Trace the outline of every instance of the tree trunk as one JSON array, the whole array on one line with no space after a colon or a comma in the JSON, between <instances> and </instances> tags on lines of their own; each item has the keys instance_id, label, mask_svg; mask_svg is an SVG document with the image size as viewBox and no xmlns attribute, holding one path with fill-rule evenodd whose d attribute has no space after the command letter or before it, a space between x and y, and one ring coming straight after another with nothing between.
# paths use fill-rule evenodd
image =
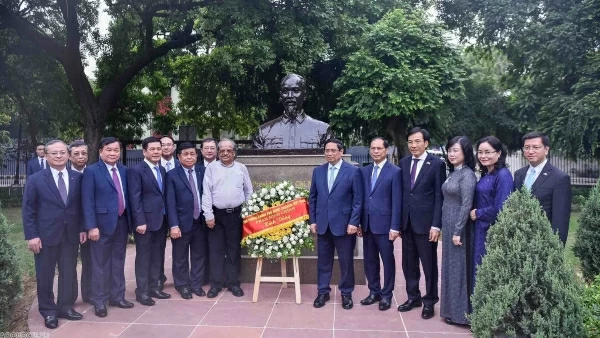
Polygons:
<instances>
[{"instance_id":1,"label":"tree trunk","mask_svg":"<svg viewBox=\"0 0 600 338\"><path fill-rule=\"evenodd\" d=\"M84 139L88 147L89 151L88 164L96 163L99 159L99 151L100 141L104 135L103 135L106 124L104 119L95 119L94 116L107 116L106 112L102 113L99 105L98 104L82 108L82 114L84 117Z\"/></svg>"},{"instance_id":2,"label":"tree trunk","mask_svg":"<svg viewBox=\"0 0 600 338\"><path fill-rule=\"evenodd\" d=\"M406 119L398 116L394 116L389 119L386 130L391 137L396 147L397 151L398 160L409 154L408 153L407 142L407 127L408 125Z\"/></svg>"}]
</instances>

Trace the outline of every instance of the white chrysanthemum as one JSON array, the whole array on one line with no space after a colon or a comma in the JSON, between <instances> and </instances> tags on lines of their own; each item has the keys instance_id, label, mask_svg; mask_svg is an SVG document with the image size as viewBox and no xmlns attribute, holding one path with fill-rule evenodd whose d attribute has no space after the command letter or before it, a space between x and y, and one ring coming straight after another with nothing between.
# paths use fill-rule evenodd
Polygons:
<instances>
[{"instance_id":1,"label":"white chrysanthemum","mask_svg":"<svg viewBox=\"0 0 600 338\"><path fill-rule=\"evenodd\" d=\"M287 243L288 242L288 238L289 237L285 236L282 238L283 243Z\"/></svg>"},{"instance_id":2,"label":"white chrysanthemum","mask_svg":"<svg viewBox=\"0 0 600 338\"><path fill-rule=\"evenodd\" d=\"M304 240L303 239L299 239L299 244L302 244L300 245L304 244Z\"/></svg>"},{"instance_id":3,"label":"white chrysanthemum","mask_svg":"<svg viewBox=\"0 0 600 338\"><path fill-rule=\"evenodd\" d=\"M256 253L252 253L251 256L253 258L257 258L258 257Z\"/></svg>"},{"instance_id":4,"label":"white chrysanthemum","mask_svg":"<svg viewBox=\"0 0 600 338\"><path fill-rule=\"evenodd\" d=\"M282 254L281 252L277 252L276 256L279 258L283 255Z\"/></svg>"},{"instance_id":5,"label":"white chrysanthemum","mask_svg":"<svg viewBox=\"0 0 600 338\"><path fill-rule=\"evenodd\" d=\"M304 238L308 237L308 232L305 232L303 236Z\"/></svg>"},{"instance_id":6,"label":"white chrysanthemum","mask_svg":"<svg viewBox=\"0 0 600 338\"><path fill-rule=\"evenodd\" d=\"M269 193L272 195L276 194L276 189L275 188L271 188Z\"/></svg>"},{"instance_id":7,"label":"white chrysanthemum","mask_svg":"<svg viewBox=\"0 0 600 338\"><path fill-rule=\"evenodd\" d=\"M291 191L295 190L294 189L294 186L292 185L291 185L287 188Z\"/></svg>"},{"instance_id":8,"label":"white chrysanthemum","mask_svg":"<svg viewBox=\"0 0 600 338\"><path fill-rule=\"evenodd\" d=\"M295 199L302 197L298 194L296 194L295 197Z\"/></svg>"},{"instance_id":9,"label":"white chrysanthemum","mask_svg":"<svg viewBox=\"0 0 600 338\"><path fill-rule=\"evenodd\" d=\"M273 250L278 250L279 248L278 244L277 246L276 244L274 247L273 245Z\"/></svg>"},{"instance_id":10,"label":"white chrysanthemum","mask_svg":"<svg viewBox=\"0 0 600 338\"><path fill-rule=\"evenodd\" d=\"M287 243L286 246L286 248L291 249L292 247L293 246L289 243Z\"/></svg>"},{"instance_id":11,"label":"white chrysanthemum","mask_svg":"<svg viewBox=\"0 0 600 338\"><path fill-rule=\"evenodd\" d=\"M247 245L249 245L253 242L249 239L247 239L246 242Z\"/></svg>"},{"instance_id":12,"label":"white chrysanthemum","mask_svg":"<svg viewBox=\"0 0 600 338\"><path fill-rule=\"evenodd\" d=\"M265 252L265 254L269 255L270 253L271 255L271 249L266 249Z\"/></svg>"},{"instance_id":13,"label":"white chrysanthemum","mask_svg":"<svg viewBox=\"0 0 600 338\"><path fill-rule=\"evenodd\" d=\"M254 212L259 212L260 210L261 209L257 206L259 205L255 205L254 208Z\"/></svg>"},{"instance_id":14,"label":"white chrysanthemum","mask_svg":"<svg viewBox=\"0 0 600 338\"><path fill-rule=\"evenodd\" d=\"M263 195L268 193L268 190L266 188L262 188L260 192L262 195L263 193Z\"/></svg>"},{"instance_id":15,"label":"white chrysanthemum","mask_svg":"<svg viewBox=\"0 0 600 338\"><path fill-rule=\"evenodd\" d=\"M264 201L260 201L259 206L261 206L261 207L265 205Z\"/></svg>"},{"instance_id":16,"label":"white chrysanthemum","mask_svg":"<svg viewBox=\"0 0 600 338\"><path fill-rule=\"evenodd\" d=\"M257 246L256 244L254 247L254 250L258 250L259 248L258 244Z\"/></svg>"},{"instance_id":17,"label":"white chrysanthemum","mask_svg":"<svg viewBox=\"0 0 600 338\"><path fill-rule=\"evenodd\" d=\"M293 240L290 242L292 243L290 244L295 246L296 245L296 241L294 240Z\"/></svg>"},{"instance_id":18,"label":"white chrysanthemum","mask_svg":"<svg viewBox=\"0 0 600 338\"><path fill-rule=\"evenodd\" d=\"M253 193L251 197L254 199L256 199L258 197L256 193Z\"/></svg>"}]
</instances>

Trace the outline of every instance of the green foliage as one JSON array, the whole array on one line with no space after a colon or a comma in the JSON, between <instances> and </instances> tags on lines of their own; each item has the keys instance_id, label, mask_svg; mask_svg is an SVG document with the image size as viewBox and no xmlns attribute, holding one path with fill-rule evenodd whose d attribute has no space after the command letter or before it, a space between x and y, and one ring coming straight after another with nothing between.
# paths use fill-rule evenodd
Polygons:
<instances>
[{"instance_id":1,"label":"green foliage","mask_svg":"<svg viewBox=\"0 0 600 338\"><path fill-rule=\"evenodd\" d=\"M593 282L585 287L583 299L583 303L586 310L584 321L588 333L591 338L596 338L600 337L600 275L598 275Z\"/></svg>"},{"instance_id":2,"label":"green foliage","mask_svg":"<svg viewBox=\"0 0 600 338\"><path fill-rule=\"evenodd\" d=\"M576 256L579 257L584 278L588 281L592 281L597 275L600 275L600 210L600 180L591 191L588 198L582 209L579 219L579 228L577 232L577 238L573 250Z\"/></svg>"},{"instance_id":3,"label":"green foliage","mask_svg":"<svg viewBox=\"0 0 600 338\"><path fill-rule=\"evenodd\" d=\"M600 33L600 0L554 0L541 2L536 0L438 0L438 8L441 18L453 29L457 29L463 41L475 41L478 46L499 50L506 55L510 63L505 83L511 94L511 102L517 119L529 123L529 129L542 129L549 134L555 148L565 150L572 156L584 151L600 157L600 95L600 54L597 40Z\"/></svg>"},{"instance_id":4,"label":"green foliage","mask_svg":"<svg viewBox=\"0 0 600 338\"><path fill-rule=\"evenodd\" d=\"M470 317L475 337L491 337L497 333L505 333L509 335L522 334L538 337L568 337L572 338L585 337L580 290L571 266L566 263L563 246L557 235L553 234L550 224L538 202L526 188L512 194L505 203L496 223L490 228L487 239L487 254L478 270L477 280L474 295L472 296L473 312Z\"/></svg>"},{"instance_id":5,"label":"green foliage","mask_svg":"<svg viewBox=\"0 0 600 338\"><path fill-rule=\"evenodd\" d=\"M2 207L21 207L22 201L23 188L19 187L14 188L12 187L0 187L0 200L2 204Z\"/></svg>"},{"instance_id":6,"label":"green foliage","mask_svg":"<svg viewBox=\"0 0 600 338\"><path fill-rule=\"evenodd\" d=\"M427 125L434 134L440 134L447 130L450 116L448 106L449 101L460 97L463 93L461 82L463 77L462 62L458 53L444 38L444 29L441 25L428 20L426 12L418 9L395 9L369 28L363 37L360 49L350 56L342 75L336 82L336 87L341 93L338 106L332 114L336 126L351 127L343 121L353 117L363 121L380 120L386 125L392 134L397 145L404 142L403 138L392 132L416 125ZM387 122L397 120L394 124Z\"/></svg>"},{"instance_id":7,"label":"green foliage","mask_svg":"<svg viewBox=\"0 0 600 338\"><path fill-rule=\"evenodd\" d=\"M7 220L0 211L0 331L6 331L9 324L15 302L21 295L22 289L21 272L19 268L18 261L13 244L8 239L8 227Z\"/></svg>"}]
</instances>

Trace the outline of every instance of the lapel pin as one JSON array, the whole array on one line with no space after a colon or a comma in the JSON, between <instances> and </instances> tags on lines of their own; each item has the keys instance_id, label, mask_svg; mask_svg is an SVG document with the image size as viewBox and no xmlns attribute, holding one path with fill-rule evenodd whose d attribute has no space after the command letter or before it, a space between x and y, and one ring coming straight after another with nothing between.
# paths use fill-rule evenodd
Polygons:
<instances>
[{"instance_id":1,"label":"lapel pin","mask_svg":"<svg viewBox=\"0 0 600 338\"><path fill-rule=\"evenodd\" d=\"M547 173L543 173L543 175L547 176Z\"/></svg>"},{"instance_id":2,"label":"lapel pin","mask_svg":"<svg viewBox=\"0 0 600 338\"><path fill-rule=\"evenodd\" d=\"M426 162L427 165L430 165L430 162Z\"/></svg>"}]
</instances>

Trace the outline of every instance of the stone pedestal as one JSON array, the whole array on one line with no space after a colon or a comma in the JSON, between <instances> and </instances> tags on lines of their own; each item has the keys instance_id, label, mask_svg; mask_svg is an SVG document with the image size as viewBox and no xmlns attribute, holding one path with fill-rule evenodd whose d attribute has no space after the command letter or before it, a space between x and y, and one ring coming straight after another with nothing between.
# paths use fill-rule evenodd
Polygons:
<instances>
[{"instance_id":1,"label":"stone pedestal","mask_svg":"<svg viewBox=\"0 0 600 338\"><path fill-rule=\"evenodd\" d=\"M298 187L309 189L311 182L313 169L326 162L321 149L316 150L311 149L306 151L290 150L270 151L250 150L240 151L236 160L246 165L255 190L265 185L274 184L286 180ZM317 284L317 254L315 246L315 251L306 251L299 261L301 283L308 284ZM362 238L358 238L354 254L354 261L355 281L358 286L366 284L364 269L363 247ZM240 278L242 282L254 282L256 263L256 259L250 258L243 250ZM273 262L264 260L262 270L264 276L281 276L281 269L279 261ZM335 285L339 282L340 272L336 255L331 285ZM288 271L293 271L292 261L288 260ZM345 161L350 162L351 155L342 155Z\"/></svg>"}]
</instances>

